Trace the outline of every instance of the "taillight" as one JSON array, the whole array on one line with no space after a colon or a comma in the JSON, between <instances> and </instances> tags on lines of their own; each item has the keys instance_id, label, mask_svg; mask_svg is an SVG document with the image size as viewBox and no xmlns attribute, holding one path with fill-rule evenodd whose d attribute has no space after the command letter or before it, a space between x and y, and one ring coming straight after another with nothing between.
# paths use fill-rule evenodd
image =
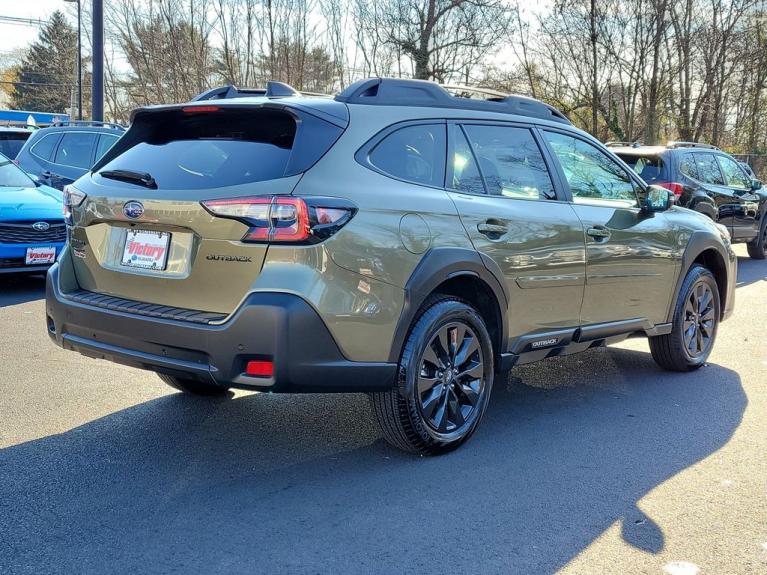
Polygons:
<instances>
[{"instance_id":1,"label":"taillight","mask_svg":"<svg viewBox=\"0 0 767 575\"><path fill-rule=\"evenodd\" d=\"M335 233L349 221L356 211L356 207L350 202L336 198L274 196L270 197L229 198L204 201L200 203L213 215L240 221L251 227L241 240L245 242L275 242L314 243L324 240Z\"/></svg>"},{"instance_id":2,"label":"taillight","mask_svg":"<svg viewBox=\"0 0 767 575\"><path fill-rule=\"evenodd\" d=\"M86 197L86 194L71 185L66 185L63 190L63 194L62 198L63 202L63 213L65 222L68 226L73 224L72 216L72 209L81 205Z\"/></svg>"},{"instance_id":3,"label":"taillight","mask_svg":"<svg viewBox=\"0 0 767 575\"><path fill-rule=\"evenodd\" d=\"M677 198L681 196L684 192L684 185L680 183L670 183L666 182L660 183L660 182L656 184L667 189L673 193Z\"/></svg>"}]
</instances>

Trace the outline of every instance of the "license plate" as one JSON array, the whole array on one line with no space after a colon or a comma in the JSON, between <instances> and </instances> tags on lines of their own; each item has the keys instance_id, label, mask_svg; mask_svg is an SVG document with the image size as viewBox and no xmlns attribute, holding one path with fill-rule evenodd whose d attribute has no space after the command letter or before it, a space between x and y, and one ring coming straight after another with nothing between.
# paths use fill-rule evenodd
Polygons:
<instances>
[{"instance_id":1,"label":"license plate","mask_svg":"<svg viewBox=\"0 0 767 575\"><path fill-rule=\"evenodd\" d=\"M154 270L164 270L167 264L168 248L171 234L166 232L128 229L125 244L121 261L121 265L129 267Z\"/></svg>"},{"instance_id":2,"label":"license plate","mask_svg":"<svg viewBox=\"0 0 767 575\"><path fill-rule=\"evenodd\" d=\"M48 247L33 247L27 248L26 252L25 263L28 265L41 265L54 263L56 255L56 248L52 246Z\"/></svg>"}]
</instances>

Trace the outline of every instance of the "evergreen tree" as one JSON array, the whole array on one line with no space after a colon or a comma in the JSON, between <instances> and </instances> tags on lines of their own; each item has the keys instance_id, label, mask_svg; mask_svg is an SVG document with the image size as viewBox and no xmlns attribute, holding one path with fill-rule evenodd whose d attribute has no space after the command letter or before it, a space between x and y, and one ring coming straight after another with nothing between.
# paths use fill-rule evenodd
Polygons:
<instances>
[{"instance_id":1,"label":"evergreen tree","mask_svg":"<svg viewBox=\"0 0 767 575\"><path fill-rule=\"evenodd\" d=\"M13 108L24 110L62 113L71 105L71 95L76 82L77 32L66 20L63 12L55 11L51 16L49 23L42 28L36 41L31 45L27 54L22 60L17 81L11 93L10 103Z\"/></svg>"}]
</instances>

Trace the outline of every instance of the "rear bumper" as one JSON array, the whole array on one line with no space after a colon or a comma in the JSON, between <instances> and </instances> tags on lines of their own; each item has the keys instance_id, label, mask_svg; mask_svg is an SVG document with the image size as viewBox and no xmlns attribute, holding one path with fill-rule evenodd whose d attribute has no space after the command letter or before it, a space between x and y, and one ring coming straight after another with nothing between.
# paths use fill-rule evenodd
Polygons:
<instances>
[{"instance_id":1,"label":"rear bumper","mask_svg":"<svg viewBox=\"0 0 767 575\"><path fill-rule=\"evenodd\" d=\"M134 367L211 382L222 386L278 392L362 392L386 390L395 384L396 364L353 362L345 358L317 313L307 302L295 295L269 292L251 294L225 323L214 325L137 315L76 302L61 292L59 281L59 265L54 265L49 271L46 284L46 308L49 335L57 345L90 357L99 358ZM255 359L274 361L274 375L269 378L244 376L246 362Z\"/></svg>"}]
</instances>

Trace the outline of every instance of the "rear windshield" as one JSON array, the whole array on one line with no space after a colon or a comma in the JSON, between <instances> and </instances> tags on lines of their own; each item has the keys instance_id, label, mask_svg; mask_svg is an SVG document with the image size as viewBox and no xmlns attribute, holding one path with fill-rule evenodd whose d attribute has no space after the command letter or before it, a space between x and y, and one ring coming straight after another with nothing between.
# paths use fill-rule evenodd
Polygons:
<instances>
[{"instance_id":1,"label":"rear windshield","mask_svg":"<svg viewBox=\"0 0 767 575\"><path fill-rule=\"evenodd\" d=\"M650 183L663 179L663 162L661 158L657 156L646 156L638 155L618 154L620 158L634 170L645 182Z\"/></svg>"},{"instance_id":2,"label":"rear windshield","mask_svg":"<svg viewBox=\"0 0 767 575\"><path fill-rule=\"evenodd\" d=\"M0 153L11 159L15 158L25 142L32 133L16 132L0 132Z\"/></svg>"},{"instance_id":3,"label":"rear windshield","mask_svg":"<svg viewBox=\"0 0 767 575\"><path fill-rule=\"evenodd\" d=\"M343 130L339 127L302 111L288 112L282 109L256 107L218 108L208 112L184 112L178 109L153 111L139 113L128 131L94 167L94 171L123 170L150 174L161 189L203 189L239 185L275 179L300 173L315 163L333 144Z\"/></svg>"}]
</instances>

